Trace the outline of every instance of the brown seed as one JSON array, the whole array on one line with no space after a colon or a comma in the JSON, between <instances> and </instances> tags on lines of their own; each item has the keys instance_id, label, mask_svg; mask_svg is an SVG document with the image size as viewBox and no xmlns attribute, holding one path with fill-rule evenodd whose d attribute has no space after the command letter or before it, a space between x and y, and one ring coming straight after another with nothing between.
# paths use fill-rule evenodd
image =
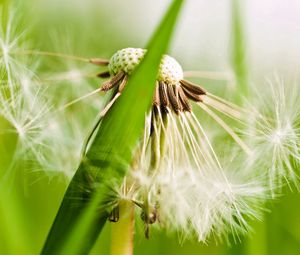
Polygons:
<instances>
[{"instance_id":1,"label":"brown seed","mask_svg":"<svg viewBox=\"0 0 300 255\"><path fill-rule=\"evenodd\" d=\"M169 84L168 86L167 84L167 92L169 100L169 103L170 101L172 107L175 112L176 113L178 114L180 110L179 102L178 98L179 99L176 95L174 91L173 87L176 87L174 86Z\"/></svg>"},{"instance_id":2,"label":"brown seed","mask_svg":"<svg viewBox=\"0 0 300 255\"><path fill-rule=\"evenodd\" d=\"M168 96L167 93L166 86L163 82L159 82L159 88L160 102L162 109L166 112L168 112L169 104Z\"/></svg>"},{"instance_id":3,"label":"brown seed","mask_svg":"<svg viewBox=\"0 0 300 255\"><path fill-rule=\"evenodd\" d=\"M105 71L105 72L98 73L97 76L97 77L104 78L109 78L110 76L110 75L109 71Z\"/></svg>"},{"instance_id":4,"label":"brown seed","mask_svg":"<svg viewBox=\"0 0 300 255\"><path fill-rule=\"evenodd\" d=\"M114 76L109 80L103 83L101 89L103 91L107 91L109 90L118 84L123 78L125 74L122 70L121 72L120 72Z\"/></svg>"},{"instance_id":5,"label":"brown seed","mask_svg":"<svg viewBox=\"0 0 300 255\"><path fill-rule=\"evenodd\" d=\"M89 62L95 65L103 66L107 66L109 64L109 60L100 58L93 58L89 60Z\"/></svg>"},{"instance_id":6,"label":"brown seed","mask_svg":"<svg viewBox=\"0 0 300 255\"><path fill-rule=\"evenodd\" d=\"M159 90L159 85L157 81L156 84L155 91L153 99L153 105L157 107L160 105L160 101Z\"/></svg>"},{"instance_id":7,"label":"brown seed","mask_svg":"<svg viewBox=\"0 0 300 255\"><path fill-rule=\"evenodd\" d=\"M179 98L183 108L183 111L189 111L189 113L192 109L192 108L189 102L187 97L186 97L185 93L181 87L178 87L178 90Z\"/></svg>"},{"instance_id":8,"label":"brown seed","mask_svg":"<svg viewBox=\"0 0 300 255\"><path fill-rule=\"evenodd\" d=\"M184 109L184 107L181 100L180 99L179 90L180 86L173 86L173 88L175 95L176 95L179 109L179 111L183 111Z\"/></svg>"},{"instance_id":9,"label":"brown seed","mask_svg":"<svg viewBox=\"0 0 300 255\"><path fill-rule=\"evenodd\" d=\"M180 82L184 89L189 91L190 92L194 94L201 95L205 95L206 93L206 92L203 88L198 85L191 82L185 80L181 80Z\"/></svg>"},{"instance_id":10,"label":"brown seed","mask_svg":"<svg viewBox=\"0 0 300 255\"><path fill-rule=\"evenodd\" d=\"M183 90L186 97L194 101L198 102L202 102L202 98L201 95L197 94L193 92L192 92L184 87L182 87Z\"/></svg>"}]
</instances>

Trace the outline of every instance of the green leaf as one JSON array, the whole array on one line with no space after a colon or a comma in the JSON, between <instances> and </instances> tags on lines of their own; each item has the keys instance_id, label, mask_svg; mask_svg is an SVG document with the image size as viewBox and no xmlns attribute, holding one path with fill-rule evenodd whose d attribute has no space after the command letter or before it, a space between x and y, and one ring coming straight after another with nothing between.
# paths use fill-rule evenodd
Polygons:
<instances>
[{"instance_id":1,"label":"green leaf","mask_svg":"<svg viewBox=\"0 0 300 255\"><path fill-rule=\"evenodd\" d=\"M130 78L122 95L112 107L102 120L94 139L85 157L81 162L78 169L67 190L53 225L46 241L42 254L87 254L94 243L105 223L107 218L107 211L105 207L109 192L110 186L120 184L131 162L135 148L142 134L144 127L145 115L150 109L152 102L156 79L161 57L167 50L183 0L174 0L156 31L150 41L147 48L148 50L143 60Z\"/></svg>"}]
</instances>

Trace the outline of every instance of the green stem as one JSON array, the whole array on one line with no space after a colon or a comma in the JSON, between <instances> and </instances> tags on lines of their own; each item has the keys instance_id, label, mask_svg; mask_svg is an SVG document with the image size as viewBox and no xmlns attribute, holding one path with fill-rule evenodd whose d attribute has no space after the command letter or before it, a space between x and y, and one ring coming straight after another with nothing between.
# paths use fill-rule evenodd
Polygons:
<instances>
[{"instance_id":1,"label":"green stem","mask_svg":"<svg viewBox=\"0 0 300 255\"><path fill-rule=\"evenodd\" d=\"M118 222L112 223L111 230L112 231L111 238L111 255L132 255L133 253L134 228L134 204L130 201L121 201L119 204L119 214L120 216Z\"/></svg>"}]
</instances>

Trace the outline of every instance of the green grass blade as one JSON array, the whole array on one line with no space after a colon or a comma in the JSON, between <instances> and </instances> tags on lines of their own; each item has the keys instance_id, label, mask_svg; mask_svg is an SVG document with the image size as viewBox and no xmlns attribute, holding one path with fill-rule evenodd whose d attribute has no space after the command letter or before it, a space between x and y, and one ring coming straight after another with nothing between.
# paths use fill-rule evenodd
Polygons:
<instances>
[{"instance_id":1,"label":"green grass blade","mask_svg":"<svg viewBox=\"0 0 300 255\"><path fill-rule=\"evenodd\" d=\"M107 211L103 207L107 198L106 196L108 187L112 183L121 183L122 180L132 159L132 154L143 131L145 116L151 106L157 73L161 57L167 50L183 0L174 0L159 26L148 44L148 51L145 57L139 66L130 78L122 96L118 100L103 119L101 124L86 156L82 161L78 169L67 190L56 218L45 244L42 254L87 254L91 248L106 221L107 215Z\"/></svg>"},{"instance_id":2,"label":"green grass blade","mask_svg":"<svg viewBox=\"0 0 300 255\"><path fill-rule=\"evenodd\" d=\"M246 59L246 45L244 29L244 24L242 16L242 9L243 1L237 0L232 0L232 9L231 7L232 15L232 34L233 38L232 39L232 64L236 79L237 85L237 90L239 95L242 95L237 99L241 101L241 96L247 96L249 91L248 84L248 69Z\"/></svg>"},{"instance_id":3,"label":"green grass blade","mask_svg":"<svg viewBox=\"0 0 300 255\"><path fill-rule=\"evenodd\" d=\"M21 192L23 191L20 184L23 182L22 177L17 174L19 172L14 164L14 159L18 142L17 134L1 132L3 130L13 129L13 128L0 114L0 240L1 254L21 254L23 255L32 254L32 250L33 246L31 241L31 236L27 235L28 225L26 214L24 211L24 205L22 199L23 197Z\"/></svg>"}]
</instances>

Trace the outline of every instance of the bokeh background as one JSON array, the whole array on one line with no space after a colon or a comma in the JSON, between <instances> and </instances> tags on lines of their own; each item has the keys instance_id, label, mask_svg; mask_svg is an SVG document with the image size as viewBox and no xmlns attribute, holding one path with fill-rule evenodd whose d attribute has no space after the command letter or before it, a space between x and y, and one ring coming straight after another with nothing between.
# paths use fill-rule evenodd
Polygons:
<instances>
[{"instance_id":1,"label":"bokeh background","mask_svg":"<svg viewBox=\"0 0 300 255\"><path fill-rule=\"evenodd\" d=\"M235 5L239 1L238 11L242 50L242 58L248 83L263 86L266 79L272 79L277 75L286 82L297 83L300 60L300 2L296 0L246 0L242 1L216 0L187 0L181 14L169 53L179 61L185 70L215 71L229 73L235 69L236 18ZM1 1L1 25L4 31L7 25L8 15L13 21L12 38L22 35L20 44L29 49L53 51L88 57L100 57L109 58L116 50L127 47L144 47L167 7L171 1L145 0L110 1L98 0L23 0L23 1ZM17 158L15 153L20 143L18 134L3 132L10 125L5 119L0 117L0 171L1 176L0 219L0 254L38 254L57 211L65 190L76 166L75 158L80 150L83 135L103 102L102 98L92 98L92 104L87 100L72 108L64 115L58 117L66 121L66 129L71 126L79 108L83 111L82 123L75 132L68 136L67 144L62 143L54 146L61 148L57 153L52 149L47 156L55 158L46 170ZM225 244L210 242L206 244L200 244L195 241L178 242L179 236L153 230L150 240L145 240L142 225L137 223L135 246L135 254L240 254L257 255L278 254L295 255L300 253L300 195L287 189L284 196L278 198L271 204L263 222L252 222L253 229L249 236L241 239L238 243ZM75 74L95 72L95 68L71 61L33 57L28 56L27 60L44 79L53 80L52 85L47 84L47 88L57 95L56 101L50 101L55 105L78 97L98 86L99 80L89 77L79 77ZM110 226L107 224L91 254L109 254ZM233 81L199 79L201 83L215 91L223 91L225 86L235 86ZM52 123L49 117L46 127L51 133ZM67 132L62 129L61 134L61 140ZM70 79L64 79L70 74Z\"/></svg>"}]
</instances>

